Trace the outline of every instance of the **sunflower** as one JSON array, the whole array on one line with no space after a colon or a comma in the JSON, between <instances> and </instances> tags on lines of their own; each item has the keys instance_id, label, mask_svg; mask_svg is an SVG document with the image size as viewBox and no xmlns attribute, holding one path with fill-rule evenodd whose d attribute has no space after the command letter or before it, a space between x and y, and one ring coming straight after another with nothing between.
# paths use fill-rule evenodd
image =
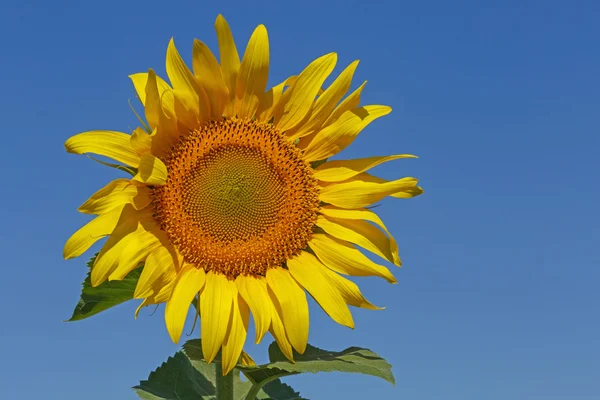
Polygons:
<instances>
[{"instance_id":1,"label":"sunflower","mask_svg":"<svg viewBox=\"0 0 600 400\"><path fill-rule=\"evenodd\" d=\"M364 298L356 284L341 275L381 277L394 284L396 280L387 268L370 260L355 246L359 246L400 267L397 244L379 217L367 207L387 196L409 198L423 193L414 177L388 181L365 172L383 162L415 156L404 154L348 160L326 161L344 149L372 121L391 112L390 107L378 105L358 106L364 83L346 97L358 61L345 68L324 91L321 87L336 65L336 53L327 54L311 62L302 72L267 90L269 63L269 42L266 28L261 24L254 30L241 61L227 22L220 14L215 21L220 57L219 62L204 42L194 41L192 71L186 66L171 39L166 54L166 70L170 84L151 71L130 75L147 117L131 134L104 130L88 131L69 138L64 145L68 152L79 154L93 153L116 160L133 177L116 179L95 193L78 210L83 213L97 215L68 240L63 251L66 259L80 256L101 238L108 237L92 265L91 282L94 287L108 280L120 280L139 265L144 265L133 297L144 300L140 307L165 302L166 327L174 343L179 341L190 305L197 297L204 357L210 363L221 350L224 375L238 363L246 339L250 312L255 322L257 344L269 330L285 356L293 361L293 349L302 354L307 346L309 327L307 291L333 320L352 329L354 325L349 306L378 309Z\"/></svg>"}]
</instances>

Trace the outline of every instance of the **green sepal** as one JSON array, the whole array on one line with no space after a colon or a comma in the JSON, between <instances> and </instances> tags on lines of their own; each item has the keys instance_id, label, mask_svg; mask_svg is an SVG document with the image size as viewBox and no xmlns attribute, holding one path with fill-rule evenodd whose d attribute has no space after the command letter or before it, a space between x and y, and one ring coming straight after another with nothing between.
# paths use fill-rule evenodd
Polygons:
<instances>
[{"instance_id":1,"label":"green sepal","mask_svg":"<svg viewBox=\"0 0 600 400\"><path fill-rule=\"evenodd\" d=\"M132 167L119 164L116 164L103 161L92 156L86 153L87 154L83 154L86 156L90 159L103 165L106 166L127 172L129 174L132 176L136 175L138 171L137 168Z\"/></svg>"},{"instance_id":2,"label":"green sepal","mask_svg":"<svg viewBox=\"0 0 600 400\"><path fill-rule=\"evenodd\" d=\"M131 102L131 100L128 100L129 105L131 109L140 123L143 127L144 130L149 134L153 133L152 132L152 130L148 125L141 117L135 109ZM139 99L141 104L141 98L140 100L138 96L138 101Z\"/></svg>"}]
</instances>

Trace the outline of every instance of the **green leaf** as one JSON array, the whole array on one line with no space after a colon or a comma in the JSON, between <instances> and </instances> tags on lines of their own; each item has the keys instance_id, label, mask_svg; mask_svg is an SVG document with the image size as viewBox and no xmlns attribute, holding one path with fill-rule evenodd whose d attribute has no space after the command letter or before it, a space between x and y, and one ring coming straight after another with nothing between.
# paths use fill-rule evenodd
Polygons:
<instances>
[{"instance_id":1,"label":"green leaf","mask_svg":"<svg viewBox=\"0 0 600 400\"><path fill-rule=\"evenodd\" d=\"M263 399L261 392L265 392L269 399L282 400L303 400L304 398L300 396L301 395L288 385L284 383L283 384L279 378L270 382L263 386L258 398L259 399Z\"/></svg>"},{"instance_id":2,"label":"green leaf","mask_svg":"<svg viewBox=\"0 0 600 400\"><path fill-rule=\"evenodd\" d=\"M177 352L174 357L170 358L157 369L149 374L148 380L141 381L139 385L133 388L141 399L156 400L156 399L175 400L185 400L216 399L214 381L214 367L212 376L213 382L205 374L210 371L204 370L204 374L193 365L183 352Z\"/></svg>"},{"instance_id":3,"label":"green leaf","mask_svg":"<svg viewBox=\"0 0 600 400\"><path fill-rule=\"evenodd\" d=\"M88 263L88 273L84 281L80 299L75 307L72 317L67 321L75 321L84 319L99 313L133 298L134 291L142 270L141 266L130 272L123 280L117 281L107 281L95 287L91 287L91 269L96 257L95 255Z\"/></svg>"},{"instance_id":4,"label":"green leaf","mask_svg":"<svg viewBox=\"0 0 600 400\"><path fill-rule=\"evenodd\" d=\"M395 385L395 380L392 373L390 364L376 353L368 349L357 347L351 347L339 352L328 351L309 345L303 355L294 354L295 363L291 363L282 353L276 343L272 343L269 347L269 356L271 363L267 366L294 373L311 372L309 373L326 372L338 372L357 373L369 375L381 378Z\"/></svg>"},{"instance_id":5,"label":"green leaf","mask_svg":"<svg viewBox=\"0 0 600 400\"><path fill-rule=\"evenodd\" d=\"M204 361L203 352L202 350L201 339L192 339L183 344L183 350L187 356L192 360L197 361ZM220 359L220 353L217 357L217 359Z\"/></svg>"},{"instance_id":6,"label":"green leaf","mask_svg":"<svg viewBox=\"0 0 600 400\"><path fill-rule=\"evenodd\" d=\"M183 346L183 351L177 352L174 357L170 358L149 376L147 380L143 381L137 386L133 388L141 399L148 400L167 400L216 399L216 384L215 365L206 363L203 357L200 338L186 342ZM263 400L295 400L302 399L299 394L290 387L277 379L272 381L257 391L255 399ZM234 399L239 400L245 399L249 391L253 386L253 382L242 380L239 368L235 368L233 372L234 380ZM219 356L214 362L220 362Z\"/></svg>"},{"instance_id":7,"label":"green leaf","mask_svg":"<svg viewBox=\"0 0 600 400\"><path fill-rule=\"evenodd\" d=\"M269 348L270 363L254 367L239 367L250 381L254 382L253 391L272 381L283 377L307 372L311 373L326 372L337 372L360 373L379 377L391 383L396 384L391 369L391 365L375 353L367 349L356 347L349 348L340 352L327 351L308 345L304 354L294 354L295 363L291 363L281 352L276 343L272 343ZM246 399L253 399L252 390Z\"/></svg>"},{"instance_id":8,"label":"green leaf","mask_svg":"<svg viewBox=\"0 0 600 400\"><path fill-rule=\"evenodd\" d=\"M296 363L291 363L281 352L276 343L272 343L269 348L270 363L253 367L246 367L238 365L237 369L243 372L248 379L253 385L246 398L248 400L256 398L261 399L259 392L263 391L273 399L300 399L299 394L290 389L286 391L279 379L283 377L308 372L312 373L336 371L340 372L359 373L379 377L393 384L395 383L390 364L375 353L367 349L356 347L352 347L340 352L326 351L310 345L302 355L295 353L294 358ZM184 351L191 360L203 360L201 340L190 340L184 344Z\"/></svg>"}]
</instances>

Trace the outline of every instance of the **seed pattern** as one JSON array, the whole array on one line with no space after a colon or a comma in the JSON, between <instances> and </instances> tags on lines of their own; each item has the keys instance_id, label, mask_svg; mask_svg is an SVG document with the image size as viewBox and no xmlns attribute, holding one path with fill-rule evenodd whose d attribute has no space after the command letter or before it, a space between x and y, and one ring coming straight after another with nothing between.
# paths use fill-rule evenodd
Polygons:
<instances>
[{"instance_id":1,"label":"seed pattern","mask_svg":"<svg viewBox=\"0 0 600 400\"><path fill-rule=\"evenodd\" d=\"M302 159L301 151L269 124L260 124L250 120L227 119L212 122L192 132L178 143L165 161L169 172L166 184L152 189L153 202L156 210L155 217L187 262L205 269L218 271L233 279L239 275L265 275L268 268L279 266L306 246L311 237L317 217L319 204L317 184L309 164Z\"/></svg>"}]
</instances>

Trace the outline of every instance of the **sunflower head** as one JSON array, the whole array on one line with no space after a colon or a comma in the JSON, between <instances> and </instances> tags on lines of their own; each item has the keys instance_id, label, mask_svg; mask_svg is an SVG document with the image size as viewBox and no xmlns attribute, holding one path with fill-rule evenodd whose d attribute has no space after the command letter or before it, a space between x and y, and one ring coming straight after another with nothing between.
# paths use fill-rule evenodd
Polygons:
<instances>
[{"instance_id":1,"label":"sunflower head","mask_svg":"<svg viewBox=\"0 0 600 400\"><path fill-rule=\"evenodd\" d=\"M388 181L365 172L380 163L415 156L403 154L356 159L327 161L348 146L370 122L392 111L388 106L359 105L364 83L347 96L358 61L348 65L325 90L322 86L335 67L337 56L333 53L317 58L299 73L268 89L269 45L266 28L260 24L251 36L241 61L227 22L220 15L216 21L220 61L202 41L194 41L191 71L183 61L171 39L167 49L166 66L169 84L152 71L130 75L144 109L145 122L131 134L106 130L88 131L71 137L65 144L67 151L78 154L93 153L116 160L134 176L111 181L80 207L81 212L96 215L65 243L65 259L80 256L102 237L108 237L92 266L92 285L124 278L130 271L143 265L134 296L143 300L140 307L164 302L166 326L174 342L179 340L191 302L198 296L203 352L209 363L222 349L223 373L228 373L238 362L246 337L251 312L256 325L256 343L270 330L284 354L293 360L293 349L303 354L307 343L309 325L307 291L334 321L353 328L353 321L348 306L378 309L365 299L356 285L341 275L381 277L392 283L397 282L388 269L364 256L357 246L400 266L397 244L379 217L367 207L385 197L410 198L423 193L414 177Z\"/></svg>"}]
</instances>

